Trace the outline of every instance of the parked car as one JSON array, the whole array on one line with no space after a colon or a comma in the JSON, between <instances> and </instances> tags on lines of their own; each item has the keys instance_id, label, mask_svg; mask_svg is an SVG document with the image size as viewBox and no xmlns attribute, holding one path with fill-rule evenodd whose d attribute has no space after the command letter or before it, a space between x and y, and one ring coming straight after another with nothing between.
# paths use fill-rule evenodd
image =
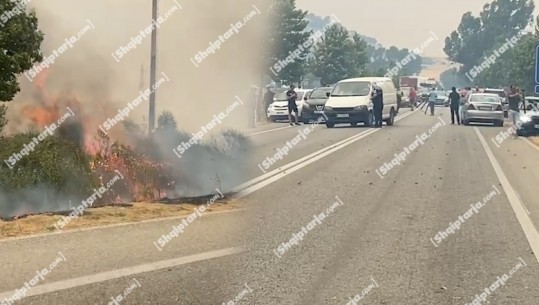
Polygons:
<instances>
[{"instance_id":1,"label":"parked car","mask_svg":"<svg viewBox=\"0 0 539 305\"><path fill-rule=\"evenodd\" d=\"M393 125L395 116L397 115L397 91L391 79L386 77L364 77L342 80L337 83L331 92L325 106L325 113L327 118L326 125L330 129L336 124L350 124L355 127L358 123L363 123L367 126L374 126L373 104L371 98L374 83L381 87L383 91L384 108L383 109L383 119L387 125Z\"/></svg>"},{"instance_id":2,"label":"parked car","mask_svg":"<svg viewBox=\"0 0 539 305\"><path fill-rule=\"evenodd\" d=\"M464 125L468 125L472 122L488 123L492 123L496 126L503 126L504 122L504 118L501 98L497 94L481 93L472 93L463 108L461 121Z\"/></svg>"},{"instance_id":3,"label":"parked car","mask_svg":"<svg viewBox=\"0 0 539 305\"><path fill-rule=\"evenodd\" d=\"M483 93L487 93L498 94L502 100L502 106L504 113L504 117L508 118L508 102L506 98L506 94L504 89L499 89L487 88L485 89L484 89Z\"/></svg>"},{"instance_id":4,"label":"parked car","mask_svg":"<svg viewBox=\"0 0 539 305\"><path fill-rule=\"evenodd\" d=\"M520 113L518 125L520 126L516 133L520 136L532 136L539 135L539 97L527 96L525 98L525 102L521 104L522 109ZM526 110L524 113L524 109Z\"/></svg>"},{"instance_id":5,"label":"parked car","mask_svg":"<svg viewBox=\"0 0 539 305\"><path fill-rule=\"evenodd\" d=\"M275 94L274 101L267 109L267 117L273 122L280 120L284 120L288 121L288 99L286 94L287 90L280 90ZM297 94L296 104L298 108L298 117L302 118L301 117L304 101L304 97L313 90L310 89L294 89Z\"/></svg>"},{"instance_id":6,"label":"parked car","mask_svg":"<svg viewBox=\"0 0 539 305\"><path fill-rule=\"evenodd\" d=\"M325 121L325 117L324 110L325 104L328 98L327 94L332 91L333 87L320 87L316 88L306 96L304 98L304 102L301 116L303 123L307 124L311 121L319 121L317 122Z\"/></svg>"}]
</instances>

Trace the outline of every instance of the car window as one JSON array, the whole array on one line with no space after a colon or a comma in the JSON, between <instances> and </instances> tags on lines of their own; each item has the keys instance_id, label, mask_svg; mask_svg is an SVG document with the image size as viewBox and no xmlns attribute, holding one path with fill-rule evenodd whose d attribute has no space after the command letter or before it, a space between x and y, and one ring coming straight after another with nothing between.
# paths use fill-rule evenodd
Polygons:
<instances>
[{"instance_id":1,"label":"car window","mask_svg":"<svg viewBox=\"0 0 539 305\"><path fill-rule=\"evenodd\" d=\"M470 102L476 102L495 103L499 103L500 101L499 97L495 96L477 95L472 95L470 98Z\"/></svg>"},{"instance_id":2,"label":"car window","mask_svg":"<svg viewBox=\"0 0 539 305\"><path fill-rule=\"evenodd\" d=\"M334 96L365 96L369 95L370 91L370 86L371 86L370 82L362 81L358 82L346 82L338 83L334 88L331 95Z\"/></svg>"},{"instance_id":3,"label":"car window","mask_svg":"<svg viewBox=\"0 0 539 305\"><path fill-rule=\"evenodd\" d=\"M281 91L277 93L276 92L275 99L277 101L286 101L288 99L286 93L286 91Z\"/></svg>"},{"instance_id":4,"label":"car window","mask_svg":"<svg viewBox=\"0 0 539 305\"><path fill-rule=\"evenodd\" d=\"M436 93L438 97L446 97L448 96L446 92L440 91L435 91L435 93Z\"/></svg>"},{"instance_id":5,"label":"car window","mask_svg":"<svg viewBox=\"0 0 539 305\"><path fill-rule=\"evenodd\" d=\"M311 92L310 99L323 99L327 98L327 92L331 92L331 89L317 89Z\"/></svg>"}]
</instances>

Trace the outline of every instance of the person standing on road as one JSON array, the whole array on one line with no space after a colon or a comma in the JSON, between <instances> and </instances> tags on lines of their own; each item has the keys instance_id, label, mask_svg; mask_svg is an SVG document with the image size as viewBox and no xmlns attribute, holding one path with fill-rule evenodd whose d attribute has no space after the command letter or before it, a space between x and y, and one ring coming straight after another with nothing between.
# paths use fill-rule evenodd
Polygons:
<instances>
[{"instance_id":1,"label":"person standing on road","mask_svg":"<svg viewBox=\"0 0 539 305\"><path fill-rule=\"evenodd\" d=\"M382 128L382 124L383 104L383 91L375 82L373 85L372 97L371 97L373 104L373 113L375 121L374 123L374 127L377 128Z\"/></svg>"},{"instance_id":2,"label":"person standing on road","mask_svg":"<svg viewBox=\"0 0 539 305\"><path fill-rule=\"evenodd\" d=\"M403 93L404 92L400 91L400 87L397 93L397 113L398 113L401 107L402 100L403 94Z\"/></svg>"},{"instance_id":3,"label":"person standing on road","mask_svg":"<svg viewBox=\"0 0 539 305\"><path fill-rule=\"evenodd\" d=\"M268 112L267 111L268 109L270 104L273 102L274 95L273 90L272 92L270 85L269 87L268 85L267 90L264 96L264 111Z\"/></svg>"},{"instance_id":4,"label":"person standing on road","mask_svg":"<svg viewBox=\"0 0 539 305\"><path fill-rule=\"evenodd\" d=\"M449 95L450 104L451 118L451 124L453 125L455 124L455 120L454 119L456 115L458 125L460 125L460 117L459 113L460 99L460 94L457 92L455 87L452 87L452 91Z\"/></svg>"},{"instance_id":5,"label":"person standing on road","mask_svg":"<svg viewBox=\"0 0 539 305\"><path fill-rule=\"evenodd\" d=\"M435 101L436 101L437 96L436 92L434 92L435 89L433 88L429 95L428 100L428 105L430 109L431 115L432 116L434 116ZM426 114L426 111L425 112Z\"/></svg>"},{"instance_id":6,"label":"person standing on road","mask_svg":"<svg viewBox=\"0 0 539 305\"><path fill-rule=\"evenodd\" d=\"M410 90L409 95L409 99L411 106L411 111L414 111L415 102L417 97L417 93L413 87L411 87Z\"/></svg>"},{"instance_id":7,"label":"person standing on road","mask_svg":"<svg viewBox=\"0 0 539 305\"><path fill-rule=\"evenodd\" d=\"M294 126L292 119L292 112L296 113L295 114L294 116L296 125L300 125L298 122L298 116L299 114L296 102L297 97L297 93L294 91L295 87L294 85L290 85L290 89L287 91L288 105L288 111L289 125Z\"/></svg>"},{"instance_id":8,"label":"person standing on road","mask_svg":"<svg viewBox=\"0 0 539 305\"><path fill-rule=\"evenodd\" d=\"M515 137L516 135L516 128L518 128L517 123L518 122L520 113L519 112L519 105L521 101L521 93L517 91L517 89L514 85L510 85L510 92L507 99L508 101L508 106L509 112L508 110L509 117L515 129Z\"/></svg>"}]
</instances>

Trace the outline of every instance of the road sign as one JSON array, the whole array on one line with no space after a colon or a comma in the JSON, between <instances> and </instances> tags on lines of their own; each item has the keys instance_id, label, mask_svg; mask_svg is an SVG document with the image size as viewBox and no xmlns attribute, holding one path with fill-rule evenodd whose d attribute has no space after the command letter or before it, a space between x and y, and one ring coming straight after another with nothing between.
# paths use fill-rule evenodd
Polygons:
<instances>
[{"instance_id":1,"label":"road sign","mask_svg":"<svg viewBox=\"0 0 539 305\"><path fill-rule=\"evenodd\" d=\"M536 46L535 61L535 83L539 85L539 45Z\"/></svg>"}]
</instances>

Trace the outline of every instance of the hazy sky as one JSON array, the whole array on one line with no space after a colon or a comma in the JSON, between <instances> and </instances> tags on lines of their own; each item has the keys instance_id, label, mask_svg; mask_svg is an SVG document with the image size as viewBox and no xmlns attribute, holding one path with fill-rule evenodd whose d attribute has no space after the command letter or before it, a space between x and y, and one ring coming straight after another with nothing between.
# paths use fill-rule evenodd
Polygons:
<instances>
[{"instance_id":1,"label":"hazy sky","mask_svg":"<svg viewBox=\"0 0 539 305\"><path fill-rule=\"evenodd\" d=\"M329 16L334 14L344 26L351 30L355 30L364 35L375 38L385 47L394 45L400 48L418 48L432 37L431 30L439 39L429 44L424 50L424 56L445 57L443 49L445 39L458 25L462 16L465 12L470 11L476 15L481 11L483 6L488 1L482 0L379 0L369 1L347 0L297 0L297 7L321 16ZM539 3L536 3L535 16L539 11Z\"/></svg>"}]
</instances>

